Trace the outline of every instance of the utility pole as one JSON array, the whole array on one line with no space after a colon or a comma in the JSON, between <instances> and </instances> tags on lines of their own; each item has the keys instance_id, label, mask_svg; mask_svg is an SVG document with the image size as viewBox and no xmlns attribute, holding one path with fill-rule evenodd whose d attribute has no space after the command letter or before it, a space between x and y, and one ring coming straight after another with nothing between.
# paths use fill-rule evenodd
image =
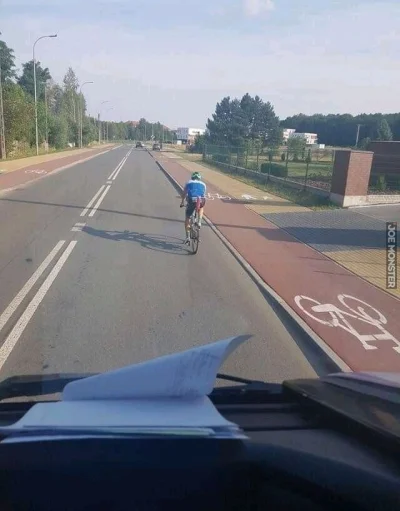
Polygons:
<instances>
[{"instance_id":1,"label":"utility pole","mask_svg":"<svg viewBox=\"0 0 400 511\"><path fill-rule=\"evenodd\" d=\"M100 117L100 113L98 113L98 141L100 145L101 142L101 132Z\"/></svg>"},{"instance_id":2,"label":"utility pole","mask_svg":"<svg viewBox=\"0 0 400 511\"><path fill-rule=\"evenodd\" d=\"M357 130L356 143L355 145L356 149L358 147L359 137L361 124L357 124Z\"/></svg>"},{"instance_id":3,"label":"utility pole","mask_svg":"<svg viewBox=\"0 0 400 511\"><path fill-rule=\"evenodd\" d=\"M5 134L4 114L3 101L2 83L1 60L1 53L0 55L0 156L2 159L6 159Z\"/></svg>"},{"instance_id":4,"label":"utility pole","mask_svg":"<svg viewBox=\"0 0 400 511\"><path fill-rule=\"evenodd\" d=\"M79 119L80 128L79 137L79 145L81 149L83 146L83 126L84 106L84 98L82 94L82 88L87 84L92 84L95 82L91 81L86 81L80 86L79 97L79 108L80 106Z\"/></svg>"}]
</instances>

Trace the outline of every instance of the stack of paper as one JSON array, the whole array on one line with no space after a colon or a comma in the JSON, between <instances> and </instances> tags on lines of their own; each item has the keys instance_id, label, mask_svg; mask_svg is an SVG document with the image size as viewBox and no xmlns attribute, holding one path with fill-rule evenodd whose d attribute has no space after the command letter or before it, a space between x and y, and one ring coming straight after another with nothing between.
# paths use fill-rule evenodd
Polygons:
<instances>
[{"instance_id":1,"label":"stack of paper","mask_svg":"<svg viewBox=\"0 0 400 511\"><path fill-rule=\"evenodd\" d=\"M24 433L31 435L38 431L64 436L68 433L88 436L96 434L148 434L197 436L227 438L244 438L243 433L237 425L228 421L221 416L207 396L212 391L218 370L226 358L241 344L250 337L240 336L193 349L84 379L68 384L64 390L62 400L56 403L40 403L31 408L23 418L8 429L19 436Z\"/></svg>"}]
</instances>

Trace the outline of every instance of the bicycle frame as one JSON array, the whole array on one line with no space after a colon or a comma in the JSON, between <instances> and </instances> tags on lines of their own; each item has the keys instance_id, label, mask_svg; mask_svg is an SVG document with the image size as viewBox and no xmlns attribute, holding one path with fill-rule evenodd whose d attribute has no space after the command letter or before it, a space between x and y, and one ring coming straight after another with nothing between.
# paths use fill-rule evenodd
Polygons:
<instances>
[{"instance_id":1,"label":"bicycle frame","mask_svg":"<svg viewBox=\"0 0 400 511\"><path fill-rule=\"evenodd\" d=\"M190 218L190 236L192 244L192 250L195 255L198 250L199 243L200 237L200 231L198 226L199 216L199 212L201 208L201 199L198 197L196 201L196 207Z\"/></svg>"}]
</instances>

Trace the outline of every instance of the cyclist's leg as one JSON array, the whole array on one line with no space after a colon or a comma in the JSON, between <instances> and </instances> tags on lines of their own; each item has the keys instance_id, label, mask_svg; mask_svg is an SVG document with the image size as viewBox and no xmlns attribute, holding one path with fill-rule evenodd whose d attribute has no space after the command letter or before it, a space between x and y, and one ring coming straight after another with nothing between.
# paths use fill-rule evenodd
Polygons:
<instances>
[{"instance_id":1,"label":"cyclist's leg","mask_svg":"<svg viewBox=\"0 0 400 511\"><path fill-rule=\"evenodd\" d=\"M185 212L185 226L186 242L190 240L190 219L195 207L195 205L196 204L188 202Z\"/></svg>"},{"instance_id":2,"label":"cyclist's leg","mask_svg":"<svg viewBox=\"0 0 400 511\"><path fill-rule=\"evenodd\" d=\"M199 210L199 215L198 224L200 228L201 226L202 220L203 218L205 202L206 202L204 197L201 201L201 206Z\"/></svg>"}]
</instances>

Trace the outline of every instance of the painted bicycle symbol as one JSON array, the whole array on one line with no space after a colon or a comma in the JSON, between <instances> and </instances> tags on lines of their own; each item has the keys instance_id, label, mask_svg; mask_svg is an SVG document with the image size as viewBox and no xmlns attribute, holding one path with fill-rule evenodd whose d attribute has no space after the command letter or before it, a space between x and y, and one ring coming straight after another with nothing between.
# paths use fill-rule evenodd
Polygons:
<instances>
[{"instance_id":1,"label":"painted bicycle symbol","mask_svg":"<svg viewBox=\"0 0 400 511\"><path fill-rule=\"evenodd\" d=\"M295 303L305 314L322 325L340 328L355 336L361 343L365 350L376 350L378 347L369 343L373 341L391 341L397 345L393 349L400 354L400 342L383 326L387 324L387 318L379 311L367 303L349 295L341 294L337 298L344 310L331 303L322 304L315 299L305 296L299 295L295 297ZM375 328L374 333L365 334L358 332L370 327ZM357 330L354 326L355 323L359 330Z\"/></svg>"},{"instance_id":2,"label":"painted bicycle symbol","mask_svg":"<svg viewBox=\"0 0 400 511\"><path fill-rule=\"evenodd\" d=\"M231 200L231 197L229 196L221 195L218 193L209 193L208 191L207 196L207 200L212 200L216 199L225 200Z\"/></svg>"},{"instance_id":3,"label":"painted bicycle symbol","mask_svg":"<svg viewBox=\"0 0 400 511\"><path fill-rule=\"evenodd\" d=\"M30 174L46 174L47 172L46 170L34 169L28 169L30 170L25 170L25 173Z\"/></svg>"}]
</instances>

